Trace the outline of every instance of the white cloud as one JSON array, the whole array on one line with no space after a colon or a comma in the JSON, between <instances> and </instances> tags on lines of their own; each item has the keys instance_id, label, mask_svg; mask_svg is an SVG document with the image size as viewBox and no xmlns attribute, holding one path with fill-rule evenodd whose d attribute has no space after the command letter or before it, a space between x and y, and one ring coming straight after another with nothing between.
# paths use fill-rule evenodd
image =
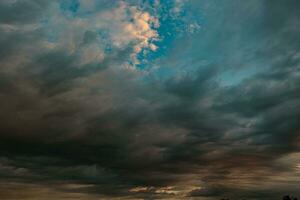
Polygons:
<instances>
[{"instance_id":1,"label":"white cloud","mask_svg":"<svg viewBox=\"0 0 300 200\"><path fill-rule=\"evenodd\" d=\"M156 29L159 27L159 20L148 12L142 10L136 6L130 5L123 1L120 1L117 5L110 9L92 12L88 17L79 15L71 16L67 13L59 11L59 6L57 6L50 19L50 29L46 31L50 32L56 40L54 42L58 48L66 49L70 53L79 53L80 57L80 63L85 64L102 61L105 57L104 43L108 43L113 48L121 50L127 49L131 49L130 58L127 60L134 65L139 63L137 56L140 53L148 51L154 51L158 48L153 42L159 40L159 36ZM84 35L87 31L91 31L97 33L97 39L91 44L82 46ZM84 9L90 10L95 2L90 0L87 2L83 3L81 10ZM100 39L99 32L104 31L107 33L105 38Z\"/></svg>"}]
</instances>

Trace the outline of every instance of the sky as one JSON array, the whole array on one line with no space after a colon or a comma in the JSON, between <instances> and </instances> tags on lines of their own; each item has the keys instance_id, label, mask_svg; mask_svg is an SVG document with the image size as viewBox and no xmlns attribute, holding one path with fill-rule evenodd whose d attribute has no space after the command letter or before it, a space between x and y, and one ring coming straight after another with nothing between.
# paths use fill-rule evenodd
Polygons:
<instances>
[{"instance_id":1,"label":"sky","mask_svg":"<svg viewBox=\"0 0 300 200\"><path fill-rule=\"evenodd\" d=\"M288 194L300 197L300 77L300 0L82 0L0 0L0 200L65 200L69 199L84 200L152 200L156 199L177 200L216 200L226 197L231 199L268 200L280 199L283 195Z\"/></svg>"}]
</instances>

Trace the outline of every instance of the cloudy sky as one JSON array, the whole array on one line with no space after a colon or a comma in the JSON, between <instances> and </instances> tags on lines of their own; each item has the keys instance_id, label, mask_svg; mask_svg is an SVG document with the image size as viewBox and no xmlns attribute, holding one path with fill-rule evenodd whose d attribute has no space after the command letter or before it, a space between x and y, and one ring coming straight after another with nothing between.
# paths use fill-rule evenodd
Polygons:
<instances>
[{"instance_id":1,"label":"cloudy sky","mask_svg":"<svg viewBox=\"0 0 300 200\"><path fill-rule=\"evenodd\" d=\"M64 200L68 199L89 200L120 200L127 199L134 200L175 199L188 200L217 200L223 197L262 200L278 199L285 194L300 195L300 25L300 0L74 0L0 0L0 200Z\"/></svg>"}]
</instances>

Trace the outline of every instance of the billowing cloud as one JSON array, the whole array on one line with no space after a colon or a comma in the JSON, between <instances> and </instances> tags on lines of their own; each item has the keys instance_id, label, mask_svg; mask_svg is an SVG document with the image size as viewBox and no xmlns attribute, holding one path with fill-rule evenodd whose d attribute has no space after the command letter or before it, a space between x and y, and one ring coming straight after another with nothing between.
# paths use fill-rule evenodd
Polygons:
<instances>
[{"instance_id":1,"label":"billowing cloud","mask_svg":"<svg viewBox=\"0 0 300 200\"><path fill-rule=\"evenodd\" d=\"M143 1L78 0L56 1L32 0L12 0L0 2L0 196L6 200L31 199L190 199L219 199L223 197L253 199L264 199L277 198L288 193L299 196L298 186L300 182L300 127L298 122L300 117L300 70L298 13L299 3L295 0L282 1L256 0L251 1L229 0L223 1L209 0Z\"/></svg>"}]
</instances>

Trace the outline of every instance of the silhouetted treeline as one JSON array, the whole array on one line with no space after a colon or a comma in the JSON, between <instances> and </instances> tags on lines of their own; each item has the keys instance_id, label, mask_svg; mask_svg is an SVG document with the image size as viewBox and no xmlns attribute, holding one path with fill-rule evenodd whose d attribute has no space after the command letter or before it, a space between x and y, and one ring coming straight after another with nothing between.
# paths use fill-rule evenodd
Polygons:
<instances>
[{"instance_id":1,"label":"silhouetted treeline","mask_svg":"<svg viewBox=\"0 0 300 200\"><path fill-rule=\"evenodd\" d=\"M287 195L283 197L282 200L298 200L298 198L296 197L291 196ZM223 198L220 200L231 200L228 198Z\"/></svg>"},{"instance_id":2,"label":"silhouetted treeline","mask_svg":"<svg viewBox=\"0 0 300 200\"><path fill-rule=\"evenodd\" d=\"M285 195L287 196L284 196L282 200L298 200L298 198L294 197L291 196L291 198L289 195Z\"/></svg>"}]
</instances>

